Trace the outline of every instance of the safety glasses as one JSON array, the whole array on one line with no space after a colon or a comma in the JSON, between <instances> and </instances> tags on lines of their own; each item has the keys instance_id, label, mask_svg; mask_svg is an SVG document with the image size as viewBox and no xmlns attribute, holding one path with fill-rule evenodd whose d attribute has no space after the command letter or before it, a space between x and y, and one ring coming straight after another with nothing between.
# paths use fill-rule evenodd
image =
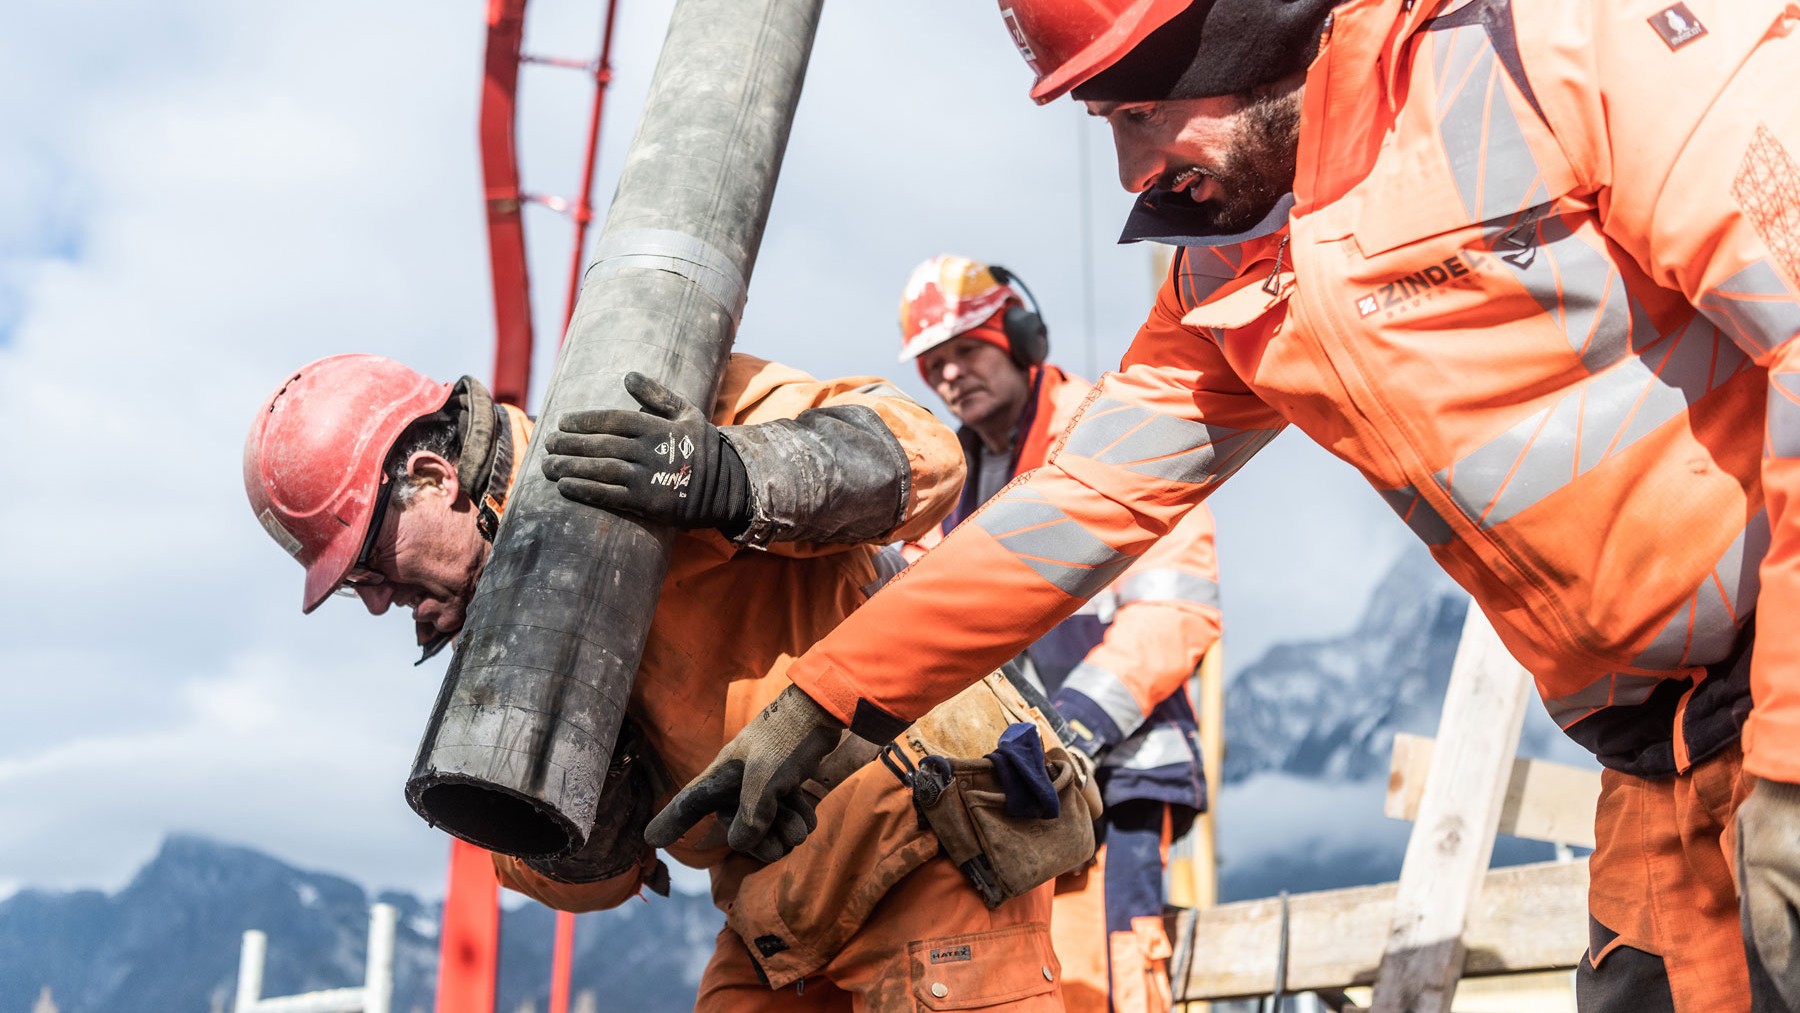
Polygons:
<instances>
[{"instance_id":1,"label":"safety glasses","mask_svg":"<svg viewBox=\"0 0 1800 1013\"><path fill-rule=\"evenodd\" d=\"M355 560L333 593L345 597L355 597L357 589L381 585L387 581L388 577L375 567L374 558L384 522L389 499L387 478L384 474L378 487L368 530L363 543Z\"/></svg>"}]
</instances>

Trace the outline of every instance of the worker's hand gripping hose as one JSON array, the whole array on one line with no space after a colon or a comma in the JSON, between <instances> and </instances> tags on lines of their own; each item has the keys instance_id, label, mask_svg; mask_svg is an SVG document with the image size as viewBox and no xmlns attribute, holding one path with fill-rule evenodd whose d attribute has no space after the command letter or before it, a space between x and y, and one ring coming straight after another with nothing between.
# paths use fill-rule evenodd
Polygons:
<instances>
[{"instance_id":1,"label":"worker's hand gripping hose","mask_svg":"<svg viewBox=\"0 0 1800 1013\"><path fill-rule=\"evenodd\" d=\"M1744 935L1748 943L1753 989L1772 983L1790 1009L1800 1009L1800 785L1760 779L1737 813L1737 868ZM1756 981L1765 974L1770 982Z\"/></svg>"},{"instance_id":2,"label":"worker's hand gripping hose","mask_svg":"<svg viewBox=\"0 0 1800 1013\"><path fill-rule=\"evenodd\" d=\"M543 471L565 498L595 507L626 513L683 529L718 528L730 535L742 530L750 520L749 486L744 465L738 454L699 408L650 377L634 372L625 375L623 385L643 410L593 410L565 412L558 421L558 431L548 435Z\"/></svg>"},{"instance_id":3,"label":"worker's hand gripping hose","mask_svg":"<svg viewBox=\"0 0 1800 1013\"><path fill-rule=\"evenodd\" d=\"M802 787L838 745L846 727L797 687L788 687L731 740L702 774L689 784L650 822L644 840L654 847L668 847L709 814L716 813L728 827L727 842L733 849L772 863L802 842L816 825L815 796Z\"/></svg>"}]
</instances>

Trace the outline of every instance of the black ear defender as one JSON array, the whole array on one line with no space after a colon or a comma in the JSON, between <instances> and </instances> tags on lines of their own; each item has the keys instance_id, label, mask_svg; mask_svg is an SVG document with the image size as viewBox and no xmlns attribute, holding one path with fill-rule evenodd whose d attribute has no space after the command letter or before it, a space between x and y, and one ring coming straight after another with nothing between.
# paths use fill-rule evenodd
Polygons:
<instances>
[{"instance_id":1,"label":"black ear defender","mask_svg":"<svg viewBox=\"0 0 1800 1013\"><path fill-rule=\"evenodd\" d=\"M1027 302L1028 306L1008 306L1001 323L1007 337L1012 359L1022 369L1029 369L1043 364L1047 357L1048 347L1047 329L1039 311L1039 305L1034 295L1020 278L1000 265L989 265L989 271L997 281L1018 291Z\"/></svg>"}]
</instances>

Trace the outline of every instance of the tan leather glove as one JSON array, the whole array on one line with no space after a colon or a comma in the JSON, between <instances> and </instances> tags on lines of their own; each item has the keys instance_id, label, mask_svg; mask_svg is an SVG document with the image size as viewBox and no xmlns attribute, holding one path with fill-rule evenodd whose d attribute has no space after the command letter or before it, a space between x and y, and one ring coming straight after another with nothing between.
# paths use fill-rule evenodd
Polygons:
<instances>
[{"instance_id":1,"label":"tan leather glove","mask_svg":"<svg viewBox=\"0 0 1800 1013\"><path fill-rule=\"evenodd\" d=\"M1740 892L1740 911L1754 982L1760 966L1790 1009L1800 1009L1800 785L1760 779L1737 812L1737 870Z\"/></svg>"},{"instance_id":2,"label":"tan leather glove","mask_svg":"<svg viewBox=\"0 0 1800 1013\"><path fill-rule=\"evenodd\" d=\"M824 758L838 747L846 727L797 687L790 685L730 741L701 775L688 784L649 824L643 837L652 847L669 847L709 814L717 813L728 826L727 841L731 848L772 863L802 842L816 825L816 795L801 789L819 769Z\"/></svg>"}]
</instances>

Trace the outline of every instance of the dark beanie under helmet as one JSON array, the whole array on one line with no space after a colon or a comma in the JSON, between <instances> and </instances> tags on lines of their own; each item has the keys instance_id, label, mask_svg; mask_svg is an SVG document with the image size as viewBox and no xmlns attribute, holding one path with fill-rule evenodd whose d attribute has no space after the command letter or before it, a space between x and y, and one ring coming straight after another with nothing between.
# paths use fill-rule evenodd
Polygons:
<instances>
[{"instance_id":1,"label":"dark beanie under helmet","mask_svg":"<svg viewBox=\"0 0 1800 1013\"><path fill-rule=\"evenodd\" d=\"M1072 90L1073 97L1081 101L1136 102L1195 98L1241 93L1305 68L1316 54L1323 23L1337 0L1198 0L1157 29L1113 65Z\"/></svg>"}]
</instances>

